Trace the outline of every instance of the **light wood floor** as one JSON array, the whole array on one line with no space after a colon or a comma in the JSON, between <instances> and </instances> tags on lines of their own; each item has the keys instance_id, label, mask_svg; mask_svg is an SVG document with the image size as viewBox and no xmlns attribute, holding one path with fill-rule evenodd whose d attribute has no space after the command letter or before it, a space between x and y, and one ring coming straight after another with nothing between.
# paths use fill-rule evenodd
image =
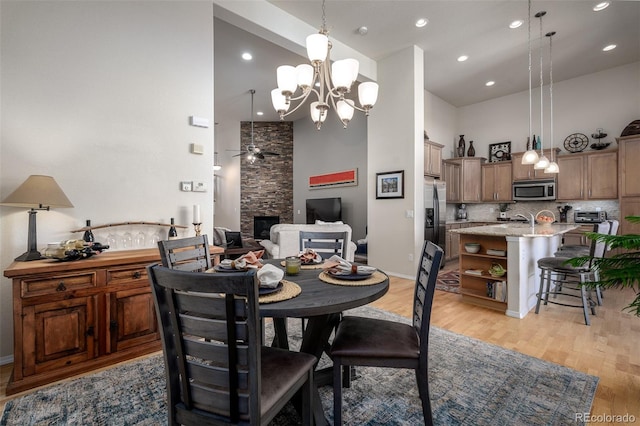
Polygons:
<instances>
[{"instance_id":1,"label":"light wood floor","mask_svg":"<svg viewBox=\"0 0 640 426\"><path fill-rule=\"evenodd\" d=\"M592 318L591 326L585 326L580 309L551 305L542 308L539 316L532 312L522 320L511 318L501 313L460 302L458 295L436 290L431 324L448 330L578 370L600 378L591 414L595 416L610 415L635 415L635 424L640 424L640 318L621 311L633 298L633 291L606 290L603 306L597 308L597 316ZM371 305L405 316L410 316L414 281L392 277L389 293ZM5 392L11 369L10 365L0 366L0 408L10 399L18 395L7 397ZM598 424L613 424L616 422L598 422Z\"/></svg>"}]
</instances>

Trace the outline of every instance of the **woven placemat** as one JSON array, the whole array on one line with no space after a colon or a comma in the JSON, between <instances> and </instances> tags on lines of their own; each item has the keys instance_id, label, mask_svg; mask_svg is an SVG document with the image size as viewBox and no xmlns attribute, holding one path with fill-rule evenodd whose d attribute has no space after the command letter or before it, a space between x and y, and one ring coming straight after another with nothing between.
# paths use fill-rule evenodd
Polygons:
<instances>
[{"instance_id":1,"label":"woven placemat","mask_svg":"<svg viewBox=\"0 0 640 426\"><path fill-rule=\"evenodd\" d=\"M323 263L317 264L301 264L301 269L305 270L322 269L324 265L324 261ZM286 262L284 260L280 262L280 265L284 267L286 266Z\"/></svg>"},{"instance_id":2,"label":"woven placemat","mask_svg":"<svg viewBox=\"0 0 640 426\"><path fill-rule=\"evenodd\" d=\"M365 279L361 280L342 280L331 275L326 272L320 272L319 279L324 282L331 284L346 286L362 286L378 284L383 282L388 278L385 274L379 271L375 271L371 276Z\"/></svg>"},{"instance_id":3,"label":"woven placemat","mask_svg":"<svg viewBox=\"0 0 640 426\"><path fill-rule=\"evenodd\" d=\"M291 299L297 296L301 293L301 287L297 284L293 282L286 280L281 280L283 287L280 291L262 296L259 297L259 303L263 304L270 303L278 302Z\"/></svg>"}]
</instances>

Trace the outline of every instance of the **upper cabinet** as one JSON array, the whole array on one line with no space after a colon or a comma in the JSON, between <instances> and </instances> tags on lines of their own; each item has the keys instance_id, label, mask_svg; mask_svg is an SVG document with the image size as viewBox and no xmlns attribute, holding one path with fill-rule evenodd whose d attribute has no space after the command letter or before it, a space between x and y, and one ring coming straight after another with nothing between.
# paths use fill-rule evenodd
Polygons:
<instances>
[{"instance_id":1,"label":"upper cabinet","mask_svg":"<svg viewBox=\"0 0 640 426\"><path fill-rule=\"evenodd\" d=\"M512 166L511 161L504 161L502 162L482 164L482 201L512 201Z\"/></svg>"},{"instance_id":2,"label":"upper cabinet","mask_svg":"<svg viewBox=\"0 0 640 426\"><path fill-rule=\"evenodd\" d=\"M616 199L618 195L618 152L613 150L590 152L561 155L556 158L560 171L557 178L557 200L583 200Z\"/></svg>"},{"instance_id":3,"label":"upper cabinet","mask_svg":"<svg viewBox=\"0 0 640 426\"><path fill-rule=\"evenodd\" d=\"M521 163L524 152L511 154L513 179L515 181L522 180L555 179L555 174L545 173L541 169L536 170L533 165L524 165ZM553 150L549 149L544 151L545 154L550 161L556 161L558 149L557 148Z\"/></svg>"},{"instance_id":4,"label":"upper cabinet","mask_svg":"<svg viewBox=\"0 0 640 426\"><path fill-rule=\"evenodd\" d=\"M620 197L640 197L640 135L635 135L618 138L619 154Z\"/></svg>"},{"instance_id":5,"label":"upper cabinet","mask_svg":"<svg viewBox=\"0 0 640 426\"><path fill-rule=\"evenodd\" d=\"M442 148L445 146L425 139L424 144L424 175L433 177L440 178L442 173Z\"/></svg>"},{"instance_id":6,"label":"upper cabinet","mask_svg":"<svg viewBox=\"0 0 640 426\"><path fill-rule=\"evenodd\" d=\"M447 182L447 202L473 203L482 201L482 172L481 168L482 164L487 159L478 157L461 157L459 158L449 159L444 161L445 166L445 179Z\"/></svg>"}]
</instances>

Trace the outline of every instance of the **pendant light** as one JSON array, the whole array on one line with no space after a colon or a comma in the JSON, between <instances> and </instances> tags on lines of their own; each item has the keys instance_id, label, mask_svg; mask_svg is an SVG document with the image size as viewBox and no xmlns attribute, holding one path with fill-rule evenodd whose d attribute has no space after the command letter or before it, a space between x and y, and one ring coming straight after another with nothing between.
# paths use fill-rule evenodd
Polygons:
<instances>
[{"instance_id":1,"label":"pendant light","mask_svg":"<svg viewBox=\"0 0 640 426\"><path fill-rule=\"evenodd\" d=\"M543 43L542 39L543 35L543 28L542 17L547 14L544 10L536 14L535 16L540 19L539 49L540 73L540 131L539 138L541 146L541 150L539 160L534 164L534 169L539 170L543 170L547 168L550 162L544 154L544 140L543 97Z\"/></svg>"},{"instance_id":2,"label":"pendant light","mask_svg":"<svg viewBox=\"0 0 640 426\"><path fill-rule=\"evenodd\" d=\"M532 72L531 74L532 66L531 31L531 0L528 0L528 60L529 92L528 90L529 98L529 124L528 139L532 134ZM535 146L531 146L523 155L521 162L524 165L535 164L538 160L538 155L535 149Z\"/></svg>"},{"instance_id":3,"label":"pendant light","mask_svg":"<svg viewBox=\"0 0 640 426\"><path fill-rule=\"evenodd\" d=\"M556 34L555 30L546 34L549 39L549 52L550 74L549 92L550 94L550 133L551 149L552 151L554 146L553 109L553 80L552 71L553 67L552 56L552 37ZM555 161L551 161L547 167L544 170L545 173L559 173L559 166Z\"/></svg>"}]
</instances>

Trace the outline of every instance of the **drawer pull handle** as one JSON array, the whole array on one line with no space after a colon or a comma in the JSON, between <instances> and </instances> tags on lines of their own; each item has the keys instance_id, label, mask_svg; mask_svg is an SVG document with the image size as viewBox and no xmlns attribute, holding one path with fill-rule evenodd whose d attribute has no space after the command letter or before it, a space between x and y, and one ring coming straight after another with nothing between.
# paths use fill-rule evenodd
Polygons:
<instances>
[{"instance_id":1,"label":"drawer pull handle","mask_svg":"<svg viewBox=\"0 0 640 426\"><path fill-rule=\"evenodd\" d=\"M61 281L58 286L57 285L56 291L60 292L68 290L67 289L65 285L64 286L64 281Z\"/></svg>"},{"instance_id":2,"label":"drawer pull handle","mask_svg":"<svg viewBox=\"0 0 640 426\"><path fill-rule=\"evenodd\" d=\"M137 271L133 273L133 277L134 279L138 279L141 278L142 275L141 272Z\"/></svg>"}]
</instances>

